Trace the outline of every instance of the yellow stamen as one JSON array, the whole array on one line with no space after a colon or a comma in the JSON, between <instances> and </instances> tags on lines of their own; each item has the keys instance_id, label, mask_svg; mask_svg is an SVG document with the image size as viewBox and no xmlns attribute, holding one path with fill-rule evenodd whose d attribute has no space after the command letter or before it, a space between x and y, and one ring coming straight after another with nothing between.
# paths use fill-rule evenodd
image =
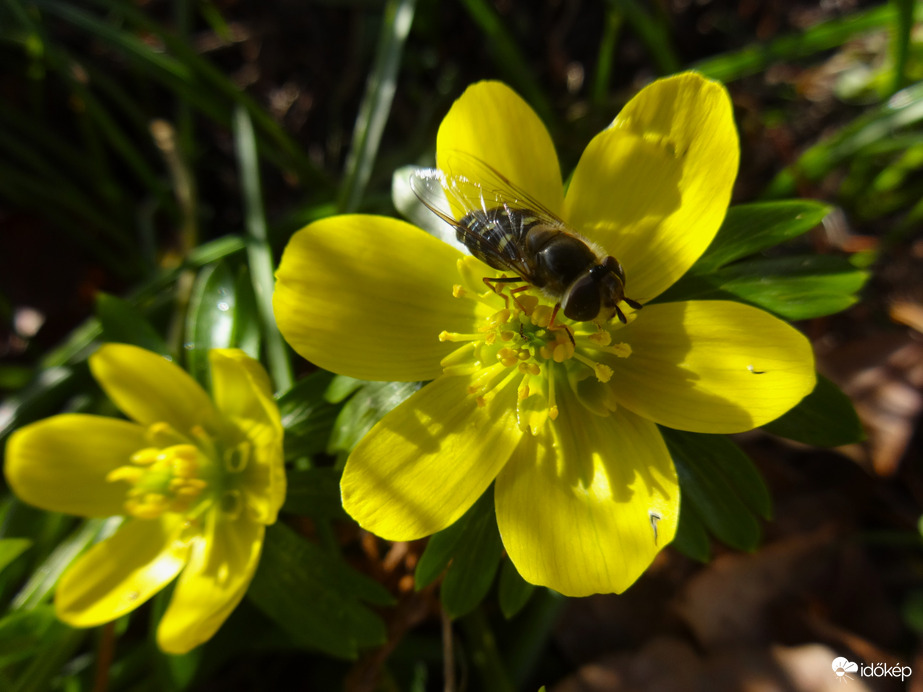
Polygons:
<instances>
[{"instance_id":1,"label":"yellow stamen","mask_svg":"<svg viewBox=\"0 0 923 692\"><path fill-rule=\"evenodd\" d=\"M608 346L612 340L611 334L605 330L601 330L587 336L589 340L600 346Z\"/></svg>"},{"instance_id":2,"label":"yellow stamen","mask_svg":"<svg viewBox=\"0 0 923 692\"><path fill-rule=\"evenodd\" d=\"M146 473L143 469L133 466L123 466L112 470L106 476L107 482L114 482L125 481L133 485Z\"/></svg>"},{"instance_id":3,"label":"yellow stamen","mask_svg":"<svg viewBox=\"0 0 923 692\"><path fill-rule=\"evenodd\" d=\"M473 341L481 340L483 338L483 334L465 334L443 331L438 335L439 341L443 342L448 341L452 342Z\"/></svg>"},{"instance_id":4,"label":"yellow stamen","mask_svg":"<svg viewBox=\"0 0 923 692\"><path fill-rule=\"evenodd\" d=\"M549 305L539 305L534 308L530 317L533 325L543 328L547 328L550 323L553 310Z\"/></svg>"}]
</instances>

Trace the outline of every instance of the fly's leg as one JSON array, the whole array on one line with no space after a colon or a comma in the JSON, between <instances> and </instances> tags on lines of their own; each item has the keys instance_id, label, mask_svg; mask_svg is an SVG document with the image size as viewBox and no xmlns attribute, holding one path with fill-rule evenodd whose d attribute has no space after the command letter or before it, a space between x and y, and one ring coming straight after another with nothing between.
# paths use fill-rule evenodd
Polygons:
<instances>
[{"instance_id":1,"label":"fly's leg","mask_svg":"<svg viewBox=\"0 0 923 692\"><path fill-rule=\"evenodd\" d=\"M522 279L518 277L505 277L491 278L483 277L482 279L487 286L501 297L502 297L506 308L509 309L509 299L512 298L514 302L521 311L527 312L525 308L519 301L515 294L526 290L530 287L526 285L510 290L509 295L504 294L502 287L498 287L493 284L498 283L498 284L507 283L523 283Z\"/></svg>"},{"instance_id":2,"label":"fly's leg","mask_svg":"<svg viewBox=\"0 0 923 692\"><path fill-rule=\"evenodd\" d=\"M555 324L555 319L562 304L557 303L553 309L551 318L549 322L548 329L550 331L564 329L569 339L574 346L576 345L573 333L570 327L564 324Z\"/></svg>"}]
</instances>

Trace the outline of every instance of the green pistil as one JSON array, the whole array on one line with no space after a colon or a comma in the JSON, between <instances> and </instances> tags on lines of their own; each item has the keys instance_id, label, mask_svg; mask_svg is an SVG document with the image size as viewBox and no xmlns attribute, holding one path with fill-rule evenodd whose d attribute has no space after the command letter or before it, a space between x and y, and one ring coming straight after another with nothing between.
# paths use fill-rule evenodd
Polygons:
<instances>
[{"instance_id":1,"label":"green pistil","mask_svg":"<svg viewBox=\"0 0 923 692\"><path fill-rule=\"evenodd\" d=\"M193 427L185 436L166 423L160 422L150 425L145 436L150 445L132 454L129 464L116 468L106 476L109 482L125 482L129 484L124 507L127 514L142 519L155 519L168 512L183 514L192 520L210 506L216 497L220 508L236 516L243 505L240 491L234 488L240 483L241 474L248 466L252 450L250 441L244 440L222 450L220 444L200 426Z\"/></svg>"},{"instance_id":2,"label":"green pistil","mask_svg":"<svg viewBox=\"0 0 923 692\"><path fill-rule=\"evenodd\" d=\"M613 375L612 367L591 358L595 352L627 358L632 351L627 344L613 344L609 325L596 327L595 331L575 331L576 324L565 324L559 310L552 325L553 307L524 292L517 293L515 299L489 291L477 294L457 284L452 290L455 297L473 297L495 309L500 300L506 298L504 307L489 314L474 333L441 332L439 340L460 343L460 347L442 360L443 372L448 375L474 376L469 392L476 397L478 405L483 406L499 391L518 378L517 395L521 426L535 429L536 421L539 428L545 416L553 420L558 416L558 409L555 397L555 367L587 367L601 384L609 381Z\"/></svg>"}]
</instances>

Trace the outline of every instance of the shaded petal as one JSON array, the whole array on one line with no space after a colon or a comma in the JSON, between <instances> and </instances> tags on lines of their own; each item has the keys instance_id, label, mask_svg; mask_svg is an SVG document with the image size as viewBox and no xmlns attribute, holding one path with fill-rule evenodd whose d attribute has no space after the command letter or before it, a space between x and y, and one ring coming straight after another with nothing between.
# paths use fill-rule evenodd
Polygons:
<instances>
[{"instance_id":1,"label":"shaded petal","mask_svg":"<svg viewBox=\"0 0 923 692\"><path fill-rule=\"evenodd\" d=\"M297 232L287 245L278 270L273 305L278 327L287 341L302 356L325 369L358 378L372 380L409 381L433 379L441 373L440 360L455 348L454 344L438 341L441 331L473 332L478 302L467 298L453 298L452 287L459 281L456 265L462 254L416 227L394 219L363 215L346 215L320 220Z\"/></svg>"},{"instance_id":2,"label":"shaded petal","mask_svg":"<svg viewBox=\"0 0 923 692\"><path fill-rule=\"evenodd\" d=\"M185 653L211 638L244 596L257 567L262 546L265 527L248 519L243 513L235 520L227 520L213 511L209 518L209 528L205 536L198 541L192 551L189 561L178 582L157 631L158 646L164 651L173 654Z\"/></svg>"},{"instance_id":3,"label":"shaded petal","mask_svg":"<svg viewBox=\"0 0 923 692\"><path fill-rule=\"evenodd\" d=\"M109 397L127 416L144 425L160 422L168 423L184 435L195 425L200 425L213 433L217 427L217 415L209 397L193 378L178 366L156 353L128 344L106 344L90 357L89 364L93 375Z\"/></svg>"},{"instance_id":4,"label":"shaded petal","mask_svg":"<svg viewBox=\"0 0 923 692\"><path fill-rule=\"evenodd\" d=\"M283 431L279 411L272 395L269 377L259 362L237 349L214 349L209 352L214 400L220 412L243 433L254 446L253 454L246 470L247 501L254 520L264 524L273 524L285 497L286 480L283 462Z\"/></svg>"},{"instance_id":5,"label":"shaded petal","mask_svg":"<svg viewBox=\"0 0 923 692\"><path fill-rule=\"evenodd\" d=\"M627 280L626 295L645 304L681 277L709 245L725 217L738 167L739 146L730 99L724 87L692 72L654 82L636 95L609 127L591 140L576 169L567 194L564 217L576 230L597 241L623 264Z\"/></svg>"},{"instance_id":6,"label":"shaded petal","mask_svg":"<svg viewBox=\"0 0 923 692\"><path fill-rule=\"evenodd\" d=\"M414 540L434 533L452 524L480 497L506 462L521 436L515 417L516 386L506 386L481 407L467 389L473 380L466 376L442 376L423 388L382 419L363 439L348 459L341 482L343 507L362 527L388 540Z\"/></svg>"},{"instance_id":7,"label":"shaded petal","mask_svg":"<svg viewBox=\"0 0 923 692\"><path fill-rule=\"evenodd\" d=\"M94 626L116 619L140 606L170 582L185 565L189 548L188 542L179 539L185 521L183 517L169 515L159 520L129 520L119 528L114 535L94 546L68 569L59 582L55 595L55 605L58 618L73 626L80 627Z\"/></svg>"},{"instance_id":8,"label":"shaded petal","mask_svg":"<svg viewBox=\"0 0 923 692\"><path fill-rule=\"evenodd\" d=\"M610 382L619 403L646 418L675 429L712 433L735 433L761 426L788 411L813 389L815 382L814 362L811 344L801 333L783 321L760 309L730 301L688 301L646 306L632 323L615 333L615 338L630 345L633 353L627 358L606 360L615 373Z\"/></svg>"},{"instance_id":9,"label":"shaded petal","mask_svg":"<svg viewBox=\"0 0 923 692\"><path fill-rule=\"evenodd\" d=\"M496 81L483 81L472 85L457 99L441 124L437 136L437 164L449 173L468 177L477 182L480 176L465 167L464 160L452 159L452 153L458 151L471 155L491 166L558 216L563 208L563 188L559 164L552 139L541 120L526 102L506 85Z\"/></svg>"},{"instance_id":10,"label":"shaded petal","mask_svg":"<svg viewBox=\"0 0 923 692\"><path fill-rule=\"evenodd\" d=\"M674 466L656 425L622 409L605 418L587 413L571 394L562 400L561 416L538 437L525 436L495 483L495 501L498 525L505 548L514 564L525 580L572 596L625 591L643 572L658 552L674 538L679 512L679 488Z\"/></svg>"},{"instance_id":11,"label":"shaded petal","mask_svg":"<svg viewBox=\"0 0 923 692\"><path fill-rule=\"evenodd\" d=\"M62 414L22 427L10 437L6 449L5 476L12 490L24 501L43 509L88 517L102 517L122 514L127 487L121 482L107 482L106 477L110 471L130 463L130 456L146 445L144 428L132 422L84 414Z\"/></svg>"}]
</instances>

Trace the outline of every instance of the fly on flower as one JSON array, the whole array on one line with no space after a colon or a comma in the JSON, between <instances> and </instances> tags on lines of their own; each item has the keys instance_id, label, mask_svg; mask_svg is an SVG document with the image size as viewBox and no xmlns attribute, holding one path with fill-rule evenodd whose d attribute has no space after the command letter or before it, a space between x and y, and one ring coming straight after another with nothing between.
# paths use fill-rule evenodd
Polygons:
<instances>
[{"instance_id":1,"label":"fly on flower","mask_svg":"<svg viewBox=\"0 0 923 692\"><path fill-rule=\"evenodd\" d=\"M452 151L448 158L447 170L453 170L452 160L465 160L466 169L477 173L477 183L464 175L448 173L435 169L413 171L410 181L411 188L423 204L456 230L456 238L476 257L494 269L514 272L518 277L483 277L484 283L501 296L503 291L496 284L525 282L537 288L555 303L548 329L556 329L555 319L560 308L571 320L605 322L616 316L624 324L628 320L619 305L622 301L637 311L642 305L625 295L626 278L622 265L597 245L570 228L558 217L492 167L475 157ZM510 291L515 302L517 293L526 290L528 285ZM568 328L564 327L572 343L574 337Z\"/></svg>"}]
</instances>

